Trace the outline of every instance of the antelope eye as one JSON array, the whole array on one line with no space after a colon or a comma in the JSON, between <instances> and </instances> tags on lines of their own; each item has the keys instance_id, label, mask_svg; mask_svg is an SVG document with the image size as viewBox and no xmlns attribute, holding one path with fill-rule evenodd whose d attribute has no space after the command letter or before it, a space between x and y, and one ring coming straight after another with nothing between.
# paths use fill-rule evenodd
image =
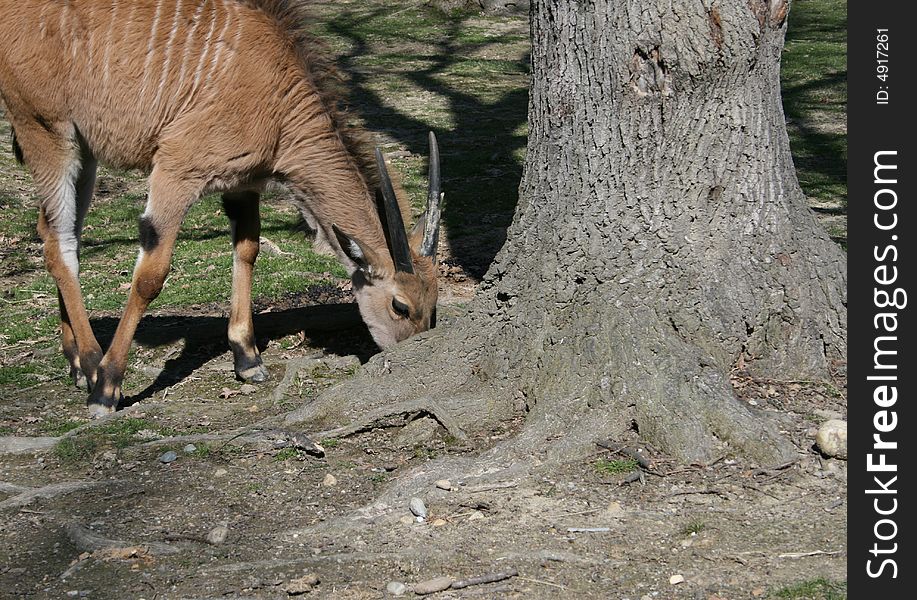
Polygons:
<instances>
[{"instance_id":1,"label":"antelope eye","mask_svg":"<svg viewBox=\"0 0 917 600\"><path fill-rule=\"evenodd\" d=\"M396 298L393 298L392 303L392 307L395 313L405 318L408 318L410 314L410 309L408 305L400 301Z\"/></svg>"}]
</instances>

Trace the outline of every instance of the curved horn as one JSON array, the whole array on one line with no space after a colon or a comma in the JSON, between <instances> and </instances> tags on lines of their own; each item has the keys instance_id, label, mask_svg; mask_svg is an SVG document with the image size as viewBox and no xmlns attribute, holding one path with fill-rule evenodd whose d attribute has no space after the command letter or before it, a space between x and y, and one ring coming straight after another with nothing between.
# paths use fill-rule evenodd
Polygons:
<instances>
[{"instance_id":1,"label":"curved horn","mask_svg":"<svg viewBox=\"0 0 917 600\"><path fill-rule=\"evenodd\" d=\"M396 271L414 273L407 236L400 208L380 149L376 147L375 154L380 176L380 185L384 208L384 214L391 254Z\"/></svg>"},{"instance_id":2,"label":"curved horn","mask_svg":"<svg viewBox=\"0 0 917 600\"><path fill-rule=\"evenodd\" d=\"M424 216L425 222L423 239L420 248L420 254L427 257L434 257L437 250L440 226L441 204L443 196L441 189L440 163L438 143L432 130L429 134L430 153L429 158L429 186L427 208Z\"/></svg>"}]
</instances>

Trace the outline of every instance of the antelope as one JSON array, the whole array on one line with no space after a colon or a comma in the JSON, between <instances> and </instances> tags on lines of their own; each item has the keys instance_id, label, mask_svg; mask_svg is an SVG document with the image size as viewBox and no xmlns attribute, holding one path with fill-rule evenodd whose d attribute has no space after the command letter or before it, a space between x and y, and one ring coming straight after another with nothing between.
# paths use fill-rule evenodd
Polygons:
<instances>
[{"instance_id":1,"label":"antelope","mask_svg":"<svg viewBox=\"0 0 917 600\"><path fill-rule=\"evenodd\" d=\"M441 200L438 147L431 132L428 209L408 234L404 223L411 216L401 188L393 184L379 148L372 154L365 131L346 127L334 88L337 73L302 28L303 2L276 0L0 0L0 98L13 131L14 152L30 171L39 195L38 231L43 242L45 263L58 288L62 347L75 382L89 387L88 408L92 417L110 413L118 407L129 349L139 320L163 288L182 220L190 206L205 194L220 192L233 243L232 293L228 332L236 376L245 381L263 382L268 375L256 345L252 319L251 286L260 233L259 198L266 185L275 182L286 187L316 235L349 270L360 314L377 345L384 349L434 325L437 294L435 261ZM79 284L80 234L93 192L97 161L120 169L140 169L149 173L147 202L138 225L140 248L125 309L110 345L104 355L92 331Z\"/></svg>"}]
</instances>

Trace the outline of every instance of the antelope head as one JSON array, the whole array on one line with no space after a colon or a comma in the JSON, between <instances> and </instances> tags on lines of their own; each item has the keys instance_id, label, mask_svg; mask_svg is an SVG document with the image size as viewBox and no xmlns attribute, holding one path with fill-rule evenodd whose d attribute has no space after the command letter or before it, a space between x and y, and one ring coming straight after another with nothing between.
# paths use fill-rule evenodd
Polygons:
<instances>
[{"instance_id":1,"label":"antelope head","mask_svg":"<svg viewBox=\"0 0 917 600\"><path fill-rule=\"evenodd\" d=\"M353 290L361 315L377 345L385 349L413 335L435 327L438 290L436 260L442 195L441 191L438 147L435 136L430 132L429 183L427 208L408 235L390 177L380 150L376 149L375 154L380 177L380 188L377 193L380 219L385 230L389 256L373 249L356 238L333 226L334 233L345 254L358 266L352 276Z\"/></svg>"}]
</instances>

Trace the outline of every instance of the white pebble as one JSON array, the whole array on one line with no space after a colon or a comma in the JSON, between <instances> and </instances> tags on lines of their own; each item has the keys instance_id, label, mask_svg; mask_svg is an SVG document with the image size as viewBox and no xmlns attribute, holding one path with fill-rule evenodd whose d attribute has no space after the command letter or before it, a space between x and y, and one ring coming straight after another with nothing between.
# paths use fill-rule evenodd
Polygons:
<instances>
[{"instance_id":1,"label":"white pebble","mask_svg":"<svg viewBox=\"0 0 917 600\"><path fill-rule=\"evenodd\" d=\"M818 447L825 455L847 460L847 422L840 420L829 420L820 427L816 435L816 443Z\"/></svg>"}]
</instances>

